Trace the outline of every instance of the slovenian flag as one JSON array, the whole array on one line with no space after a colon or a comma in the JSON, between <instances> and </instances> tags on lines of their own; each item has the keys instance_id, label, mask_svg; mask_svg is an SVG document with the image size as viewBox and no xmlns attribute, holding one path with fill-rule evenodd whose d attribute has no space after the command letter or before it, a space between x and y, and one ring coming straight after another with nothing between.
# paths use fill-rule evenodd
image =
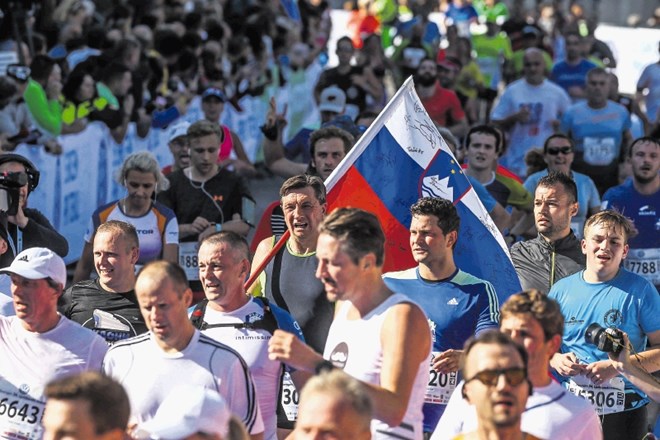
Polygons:
<instances>
[{"instance_id":1,"label":"slovenian flag","mask_svg":"<svg viewBox=\"0 0 660 440\"><path fill-rule=\"evenodd\" d=\"M475 193L463 171L432 122L415 91L413 81L409 78L337 168L326 180L329 207L351 206L364 209L377 215L387 237L384 272L407 269L416 265L409 246L410 206L421 197L430 196L452 200L458 211L461 221L457 244L453 254L458 268L493 283L501 303L512 294L521 290L520 285L503 238Z\"/></svg>"}]
</instances>

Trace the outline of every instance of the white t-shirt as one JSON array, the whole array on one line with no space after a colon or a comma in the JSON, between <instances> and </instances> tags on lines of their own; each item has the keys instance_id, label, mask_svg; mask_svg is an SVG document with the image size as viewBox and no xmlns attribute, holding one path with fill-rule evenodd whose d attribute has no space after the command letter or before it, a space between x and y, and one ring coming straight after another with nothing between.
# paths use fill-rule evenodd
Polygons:
<instances>
[{"instance_id":1,"label":"white t-shirt","mask_svg":"<svg viewBox=\"0 0 660 440\"><path fill-rule=\"evenodd\" d=\"M394 294L367 314L362 319L350 320L345 317L350 306L349 302L344 303L338 312L330 328L324 352L324 358L331 361L336 366L341 368L348 374L364 382L380 386L380 379L383 361L383 349L381 343L382 327L390 309L398 303L406 302L416 304L403 294ZM401 424L393 427L377 419L372 419L371 430L374 439L381 439L402 438L419 440L423 438L422 421L423 417L422 408L427 385L429 380L429 367L431 356L430 347L427 358L420 363L411 392L407 409Z\"/></svg>"},{"instance_id":2,"label":"white t-shirt","mask_svg":"<svg viewBox=\"0 0 660 440\"><path fill-rule=\"evenodd\" d=\"M516 122L509 132L508 149L500 159L500 163L522 177L526 175L525 154L532 148L542 148L546 138L554 133L553 120L559 121L562 115L571 104L570 98L562 88L546 79L538 86L531 85L524 78L514 82L507 87L491 113L491 120L502 120L520 111L522 107L527 107L530 113L529 120L524 123Z\"/></svg>"},{"instance_id":3,"label":"white t-shirt","mask_svg":"<svg viewBox=\"0 0 660 440\"><path fill-rule=\"evenodd\" d=\"M262 414L264 425L264 439L269 440L277 440L277 419L276 415L281 376L283 372L283 363L268 359L268 342L272 335L267 330L229 327L217 327L203 330L204 334L229 346L241 354L248 366L253 377L257 392L257 397ZM253 300L238 309L227 313L214 310L210 307L206 307L203 319L208 324L233 323L253 322L262 318L264 314L263 307ZM291 324L294 320L287 314Z\"/></svg>"},{"instance_id":4,"label":"white t-shirt","mask_svg":"<svg viewBox=\"0 0 660 440\"><path fill-rule=\"evenodd\" d=\"M232 349L202 334L196 330L189 344L181 352L169 353L162 350L153 339L150 332L115 343L108 351L103 363L104 372L119 381L125 388L129 396L131 407L131 423L140 424L153 418L157 410L174 386L181 384L205 387L214 390L223 396L232 412L244 422L250 433L254 434L263 432L263 424L256 398L254 383L244 360Z\"/></svg>"},{"instance_id":5,"label":"white t-shirt","mask_svg":"<svg viewBox=\"0 0 660 440\"><path fill-rule=\"evenodd\" d=\"M9 438L17 438L40 439L44 431L40 423L45 406L44 388L52 380L89 370L100 370L103 358L108 348L105 340L90 330L86 329L62 316L54 328L44 333L28 332L17 317L0 317L0 400L6 405L0 416L0 433L4 433Z\"/></svg>"},{"instance_id":6,"label":"white t-shirt","mask_svg":"<svg viewBox=\"0 0 660 440\"><path fill-rule=\"evenodd\" d=\"M603 436L600 421L595 411L588 401L572 394L553 380L549 385L542 387L534 387L533 393L528 399L525 411L522 415L521 427L522 431L541 439L564 440L601 440ZM477 427L477 416L475 408L463 398L461 392L464 383L462 381L452 395L448 405L430 440L450 440L460 433L465 433L475 431Z\"/></svg>"}]
</instances>

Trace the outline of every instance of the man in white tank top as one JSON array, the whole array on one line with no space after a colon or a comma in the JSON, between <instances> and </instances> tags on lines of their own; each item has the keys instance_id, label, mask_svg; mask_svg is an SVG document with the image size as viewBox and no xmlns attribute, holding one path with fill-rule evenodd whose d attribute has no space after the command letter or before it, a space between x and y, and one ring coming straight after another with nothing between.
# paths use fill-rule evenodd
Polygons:
<instances>
[{"instance_id":1,"label":"man in white tank top","mask_svg":"<svg viewBox=\"0 0 660 440\"><path fill-rule=\"evenodd\" d=\"M363 382L375 406L371 429L374 438L422 439L422 405L429 374L427 366L430 362L431 334L424 312L404 295L395 294L381 281L385 238L376 216L360 209L338 208L321 223L317 249L319 264L316 275L323 283L329 300L338 302L336 315L330 329L323 357L289 333L276 331L269 344L270 357L291 365L298 369L310 372L338 368Z\"/></svg>"}]
</instances>

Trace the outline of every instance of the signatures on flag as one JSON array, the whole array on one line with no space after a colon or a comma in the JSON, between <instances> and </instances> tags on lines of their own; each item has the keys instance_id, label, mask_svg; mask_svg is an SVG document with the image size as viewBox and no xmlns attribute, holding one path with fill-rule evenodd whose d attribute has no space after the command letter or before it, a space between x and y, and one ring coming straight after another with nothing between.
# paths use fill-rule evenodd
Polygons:
<instances>
[{"instance_id":1,"label":"signatures on flag","mask_svg":"<svg viewBox=\"0 0 660 440\"><path fill-rule=\"evenodd\" d=\"M409 130L413 131L415 130L419 132L429 144L432 149L434 150L438 148L437 144L439 139L435 126L427 121L415 119L411 115L406 115L404 118Z\"/></svg>"}]
</instances>

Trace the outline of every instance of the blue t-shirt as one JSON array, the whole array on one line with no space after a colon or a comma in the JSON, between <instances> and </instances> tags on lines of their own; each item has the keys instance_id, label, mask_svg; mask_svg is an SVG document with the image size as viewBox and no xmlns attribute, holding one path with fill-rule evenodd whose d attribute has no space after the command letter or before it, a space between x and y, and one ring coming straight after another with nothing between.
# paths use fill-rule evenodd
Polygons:
<instances>
[{"instance_id":1,"label":"blue t-shirt","mask_svg":"<svg viewBox=\"0 0 660 440\"><path fill-rule=\"evenodd\" d=\"M630 129L632 124L629 112L623 106L612 101L607 101L606 107L598 109L593 109L585 102L576 103L568 108L561 121L561 131L570 135L575 142L575 156L573 166L573 170L586 174L592 178L601 193L618 183L618 165L620 161L622 152L621 145L624 132Z\"/></svg>"},{"instance_id":2,"label":"blue t-shirt","mask_svg":"<svg viewBox=\"0 0 660 440\"><path fill-rule=\"evenodd\" d=\"M642 195L635 188L631 178L622 184L611 188L603 195L602 209L615 209L633 220L639 235L629 239L628 243L630 248L628 255L624 262L624 266L629 270L645 278L655 285L660 293L660 190L650 195Z\"/></svg>"},{"instance_id":3,"label":"blue t-shirt","mask_svg":"<svg viewBox=\"0 0 660 440\"><path fill-rule=\"evenodd\" d=\"M558 302L565 319L565 325L561 349L562 353L573 352L581 363L588 364L598 361L609 359L606 353L585 342L585 331L590 324L596 323L603 327L609 327L621 329L629 335L630 341L635 352L643 352L646 348L648 334L660 330L660 296L652 284L643 278L624 269L620 269L617 275L609 281L598 283L588 283L583 278L584 270L562 279L552 286L548 296ZM634 393L646 396L628 381L624 379L627 394ZM648 398L637 401L636 406L648 403ZM570 379L557 375L559 381L565 383Z\"/></svg>"},{"instance_id":4,"label":"blue t-shirt","mask_svg":"<svg viewBox=\"0 0 660 440\"><path fill-rule=\"evenodd\" d=\"M421 278L418 268L412 268L404 271L387 273L383 275L384 282L393 292L405 294L418 304L427 315L432 330L433 352L441 352L451 349L462 349L465 342L469 337L484 331L498 328L499 318L499 302L494 288L490 283L458 269L450 278L439 281L428 281ZM433 432L447 405L425 403L423 408L424 414L424 432Z\"/></svg>"},{"instance_id":5,"label":"blue t-shirt","mask_svg":"<svg viewBox=\"0 0 660 440\"><path fill-rule=\"evenodd\" d=\"M578 238L582 238L584 225L590 208L599 208L601 204L601 200L597 189L592 179L588 176L582 173L572 172L571 176L576 183L579 207L577 214L571 220L571 227L573 231ZM540 179L548 174L548 169L544 169L529 176L525 181L523 185L527 191L534 195L537 186Z\"/></svg>"},{"instance_id":6,"label":"blue t-shirt","mask_svg":"<svg viewBox=\"0 0 660 440\"><path fill-rule=\"evenodd\" d=\"M555 64L553 68L549 79L557 84L561 87L568 93L570 88L576 86L584 88L586 79L587 72L597 66L590 61L583 59L576 65L571 65L565 61L561 61Z\"/></svg>"},{"instance_id":7,"label":"blue t-shirt","mask_svg":"<svg viewBox=\"0 0 660 440\"><path fill-rule=\"evenodd\" d=\"M632 179L628 179L622 184L611 188L603 195L602 209L615 209L633 220L635 227L639 234L627 241L631 249L641 249L660 248L660 190L651 195L643 195L636 191Z\"/></svg>"}]
</instances>

